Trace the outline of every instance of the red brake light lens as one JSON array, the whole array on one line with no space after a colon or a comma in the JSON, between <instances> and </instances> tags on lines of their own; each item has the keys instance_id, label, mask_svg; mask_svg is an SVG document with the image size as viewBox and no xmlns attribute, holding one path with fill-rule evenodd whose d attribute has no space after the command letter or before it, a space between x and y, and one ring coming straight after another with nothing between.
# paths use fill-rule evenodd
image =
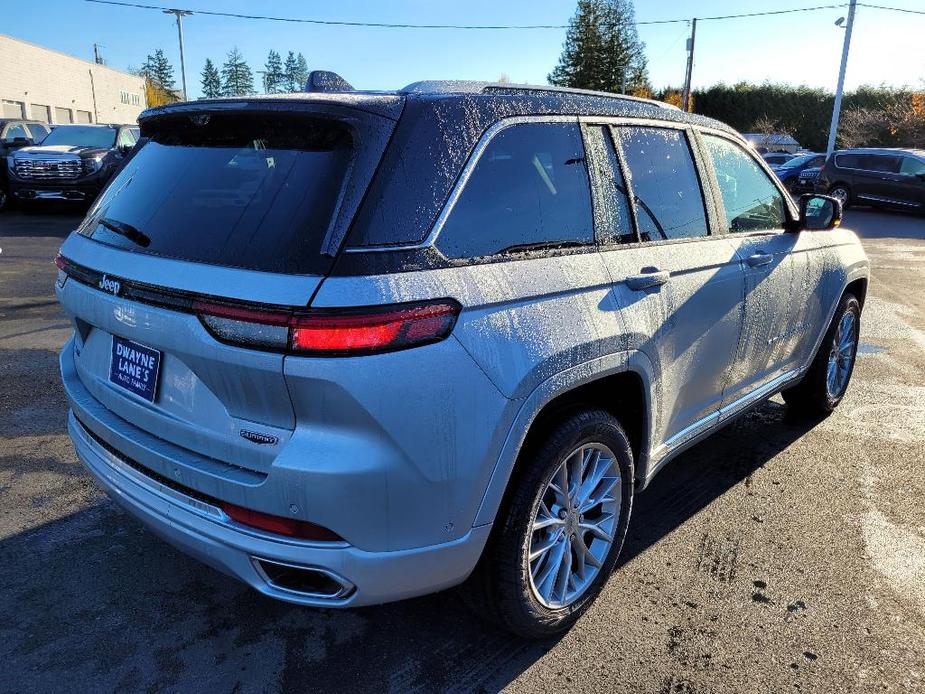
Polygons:
<instances>
[{"instance_id":1,"label":"red brake light lens","mask_svg":"<svg viewBox=\"0 0 925 694\"><path fill-rule=\"evenodd\" d=\"M296 353L332 356L350 356L397 350L442 340L451 333L461 306L451 299L420 304L350 309L344 312L323 311L299 313L201 301L194 301L193 309L214 336L229 343Z\"/></svg>"},{"instance_id":2,"label":"red brake light lens","mask_svg":"<svg viewBox=\"0 0 925 694\"><path fill-rule=\"evenodd\" d=\"M276 534L310 540L329 541L344 541L341 537L327 528L305 521L271 515L225 502L221 504L224 512L238 523Z\"/></svg>"},{"instance_id":3,"label":"red brake light lens","mask_svg":"<svg viewBox=\"0 0 925 694\"><path fill-rule=\"evenodd\" d=\"M444 339L452 330L459 311L459 304L443 302L368 313L361 313L346 315L307 315L294 317L291 326L290 346L292 350L302 352L331 353L371 352L394 350Z\"/></svg>"}]
</instances>

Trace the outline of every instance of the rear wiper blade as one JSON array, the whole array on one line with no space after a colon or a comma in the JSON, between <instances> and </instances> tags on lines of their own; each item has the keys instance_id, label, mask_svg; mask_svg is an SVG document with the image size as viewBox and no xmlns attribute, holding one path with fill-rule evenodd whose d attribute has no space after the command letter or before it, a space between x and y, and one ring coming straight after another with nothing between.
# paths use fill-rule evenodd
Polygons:
<instances>
[{"instance_id":1,"label":"rear wiper blade","mask_svg":"<svg viewBox=\"0 0 925 694\"><path fill-rule=\"evenodd\" d=\"M590 245L585 243L577 241L550 241L548 242L542 242L513 245L505 248L500 251L502 253L510 253L525 252L541 250L555 250Z\"/></svg>"},{"instance_id":2,"label":"rear wiper blade","mask_svg":"<svg viewBox=\"0 0 925 694\"><path fill-rule=\"evenodd\" d=\"M144 247L148 247L152 239L132 225L116 220L109 218L102 218L96 221L98 224L115 233L125 237L137 245Z\"/></svg>"}]
</instances>

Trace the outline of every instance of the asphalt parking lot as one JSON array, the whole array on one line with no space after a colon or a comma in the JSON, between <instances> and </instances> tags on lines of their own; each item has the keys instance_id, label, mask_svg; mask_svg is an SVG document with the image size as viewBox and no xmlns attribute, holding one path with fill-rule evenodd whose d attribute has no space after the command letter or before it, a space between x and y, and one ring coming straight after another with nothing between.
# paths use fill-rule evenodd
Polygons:
<instances>
[{"instance_id":1,"label":"asphalt parking lot","mask_svg":"<svg viewBox=\"0 0 925 694\"><path fill-rule=\"evenodd\" d=\"M345 612L299 608L271 601L172 549L116 508L82 469L65 434L66 405L58 379L57 352L70 330L53 297L54 252L78 218L71 214L0 216L0 691L390 691L553 690L649 692L925 691L925 222L925 218L849 209L844 224L860 233L873 263L873 278L863 318L861 353L848 395L836 414L818 423L792 421L777 397L673 462L638 499L621 565L593 609L565 637L542 643L522 642L479 621L450 592L391 605Z\"/></svg>"}]
</instances>

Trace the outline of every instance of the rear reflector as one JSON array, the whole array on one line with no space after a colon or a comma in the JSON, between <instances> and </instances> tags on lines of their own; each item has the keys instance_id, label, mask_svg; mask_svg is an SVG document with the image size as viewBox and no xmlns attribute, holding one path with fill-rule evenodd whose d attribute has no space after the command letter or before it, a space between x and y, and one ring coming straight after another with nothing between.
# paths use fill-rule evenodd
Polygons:
<instances>
[{"instance_id":1,"label":"rear reflector","mask_svg":"<svg viewBox=\"0 0 925 694\"><path fill-rule=\"evenodd\" d=\"M265 348L293 353L332 356L351 356L398 350L442 340L451 333L461 306L451 299L419 304L376 307L330 311L289 312L202 301L193 301L193 309L213 335L222 341L240 345Z\"/></svg>"},{"instance_id":2,"label":"rear reflector","mask_svg":"<svg viewBox=\"0 0 925 694\"><path fill-rule=\"evenodd\" d=\"M305 521L271 515L249 509L222 501L221 508L226 514L238 523L276 534L310 540L327 541L344 541L341 537L327 528Z\"/></svg>"}]
</instances>

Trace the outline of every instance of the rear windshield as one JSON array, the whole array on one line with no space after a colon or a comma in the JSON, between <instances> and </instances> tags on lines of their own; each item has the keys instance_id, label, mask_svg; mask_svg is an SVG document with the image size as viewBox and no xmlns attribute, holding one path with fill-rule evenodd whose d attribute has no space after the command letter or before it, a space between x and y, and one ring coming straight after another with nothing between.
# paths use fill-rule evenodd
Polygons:
<instances>
[{"instance_id":1,"label":"rear windshield","mask_svg":"<svg viewBox=\"0 0 925 694\"><path fill-rule=\"evenodd\" d=\"M321 259L321 247L336 212L352 153L352 142L348 128L335 120L295 115L216 114L165 117L143 128L141 143L98 201L78 231L96 240L128 250L195 262L282 273L309 274L325 271L331 259Z\"/></svg>"}]
</instances>

